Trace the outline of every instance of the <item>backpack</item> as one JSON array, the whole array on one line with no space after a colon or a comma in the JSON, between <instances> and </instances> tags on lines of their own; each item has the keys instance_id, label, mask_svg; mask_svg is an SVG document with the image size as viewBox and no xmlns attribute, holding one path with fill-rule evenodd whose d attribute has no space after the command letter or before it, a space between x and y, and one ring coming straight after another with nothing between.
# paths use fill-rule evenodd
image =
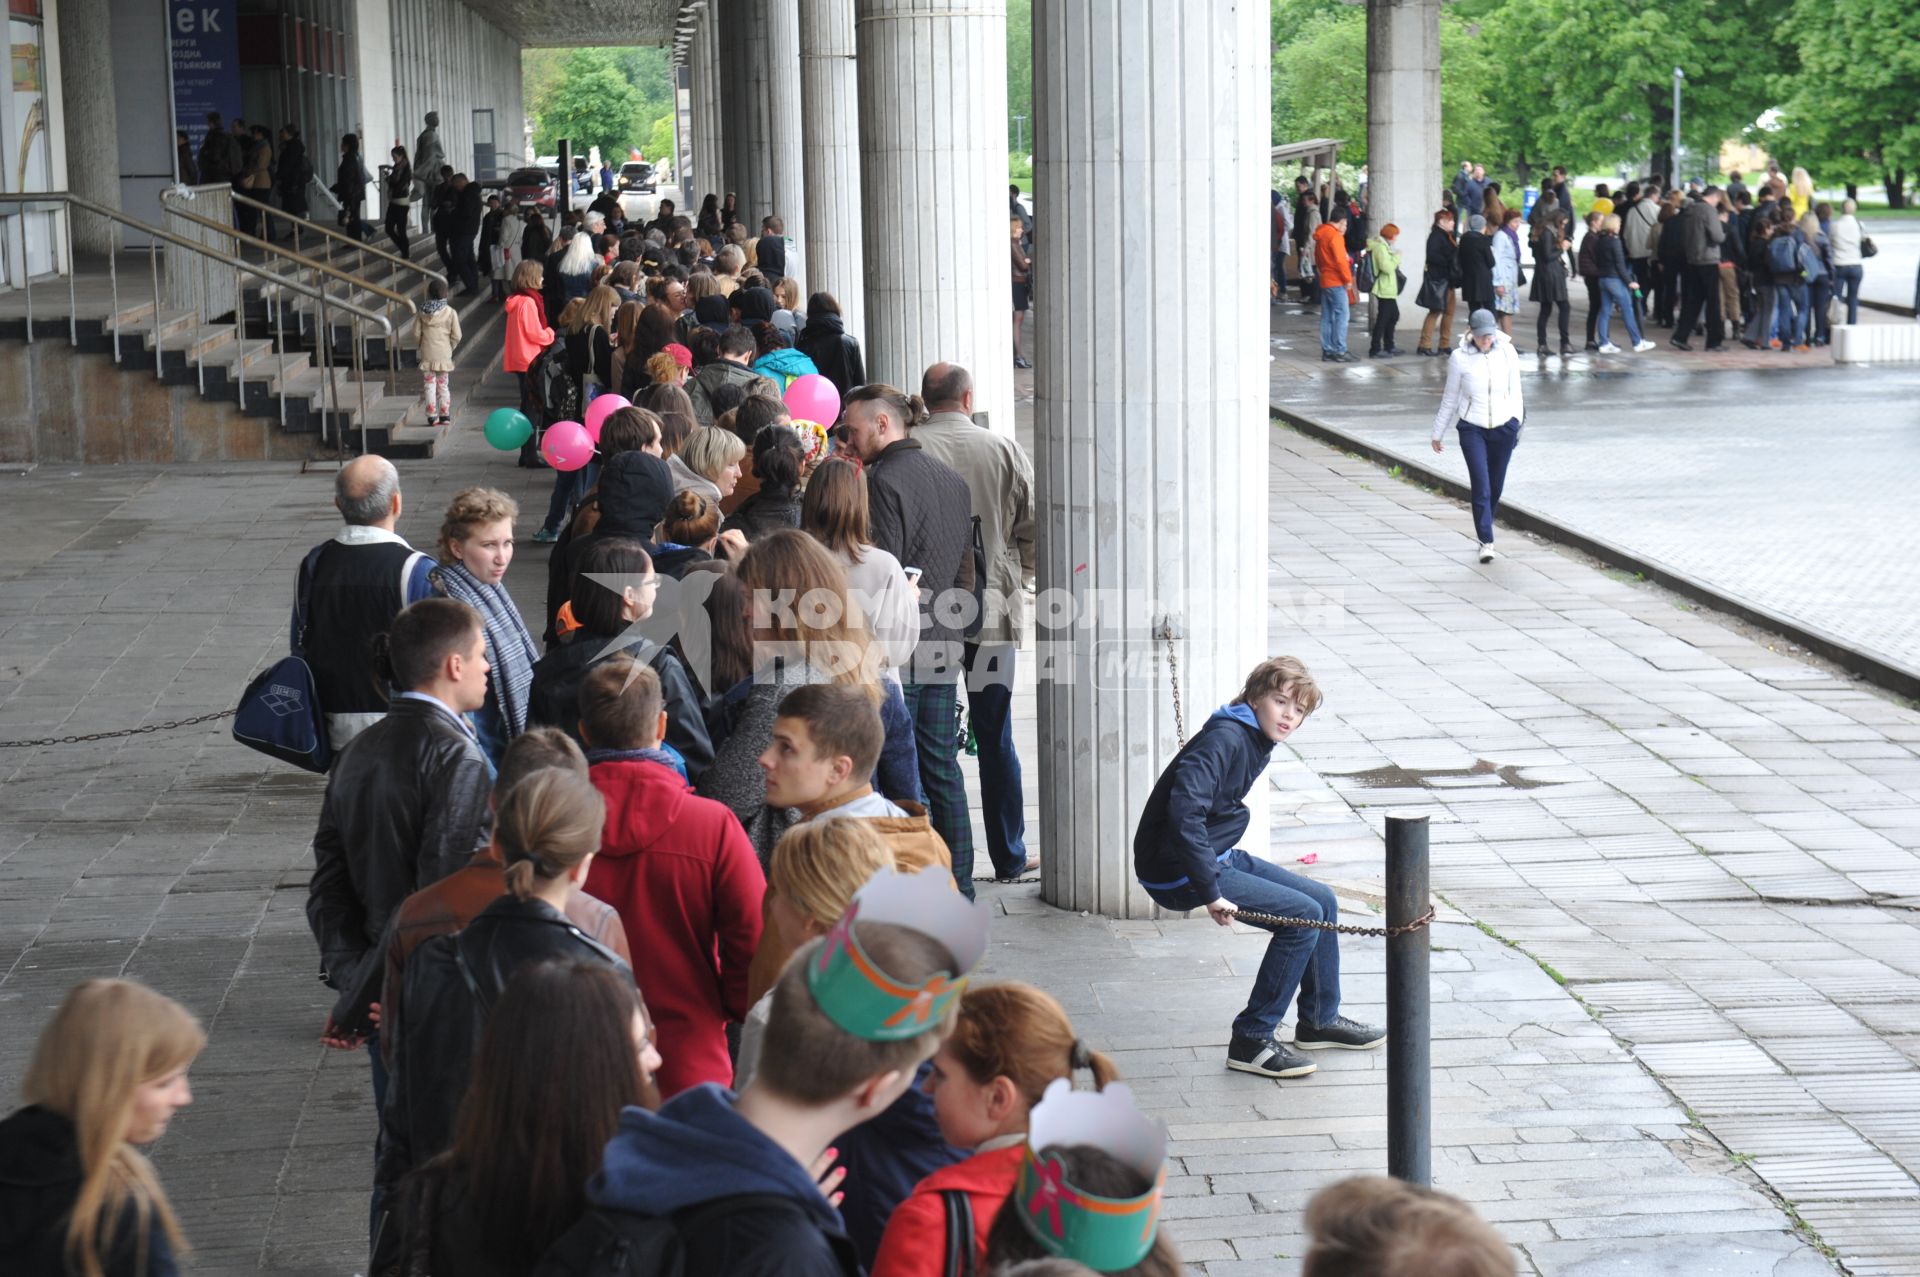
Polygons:
<instances>
[{"instance_id":1,"label":"backpack","mask_svg":"<svg viewBox=\"0 0 1920 1277\"><path fill-rule=\"evenodd\" d=\"M578 420L580 412L580 384L566 369L565 342L558 341L537 357L529 372L537 399L544 411L547 424L567 420Z\"/></svg>"},{"instance_id":2,"label":"backpack","mask_svg":"<svg viewBox=\"0 0 1920 1277\"><path fill-rule=\"evenodd\" d=\"M965 1190L949 1189L942 1192L946 1226L946 1246L943 1277L978 1277L978 1251L975 1224L970 1195Z\"/></svg>"},{"instance_id":3,"label":"backpack","mask_svg":"<svg viewBox=\"0 0 1920 1277\"><path fill-rule=\"evenodd\" d=\"M1797 244L1800 274L1807 281L1816 282L1826 277L1827 269L1817 247L1808 241Z\"/></svg>"},{"instance_id":4,"label":"backpack","mask_svg":"<svg viewBox=\"0 0 1920 1277\"><path fill-rule=\"evenodd\" d=\"M1795 242L1790 235L1777 235L1768 242L1768 266L1777 276L1797 275L1800 269Z\"/></svg>"},{"instance_id":5,"label":"backpack","mask_svg":"<svg viewBox=\"0 0 1920 1277\"><path fill-rule=\"evenodd\" d=\"M309 621L312 573L319 557L330 542L314 548L303 561L299 573L289 653L255 678L246 686L236 710L232 736L238 742L277 759L317 773L326 773L331 760L331 746L324 713L319 705L312 671L304 657L304 643Z\"/></svg>"},{"instance_id":6,"label":"backpack","mask_svg":"<svg viewBox=\"0 0 1920 1277\"><path fill-rule=\"evenodd\" d=\"M1361 253L1355 261L1354 274L1356 288L1361 292L1372 294L1376 281L1376 270L1372 258L1371 249Z\"/></svg>"},{"instance_id":7,"label":"backpack","mask_svg":"<svg viewBox=\"0 0 1920 1277\"><path fill-rule=\"evenodd\" d=\"M724 1226L724 1216L779 1210L799 1214L802 1208L790 1198L781 1195L753 1194L718 1199L663 1216L593 1206L548 1249L532 1272L531 1277L696 1277L689 1270L685 1236Z\"/></svg>"}]
</instances>

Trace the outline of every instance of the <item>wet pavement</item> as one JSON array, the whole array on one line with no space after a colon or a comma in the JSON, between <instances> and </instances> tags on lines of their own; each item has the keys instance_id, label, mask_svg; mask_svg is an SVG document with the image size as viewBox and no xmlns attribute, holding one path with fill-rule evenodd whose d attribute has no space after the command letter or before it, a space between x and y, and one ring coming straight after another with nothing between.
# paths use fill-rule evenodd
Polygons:
<instances>
[{"instance_id":1,"label":"wet pavement","mask_svg":"<svg viewBox=\"0 0 1920 1277\"><path fill-rule=\"evenodd\" d=\"M1596 538L1920 675L1920 524L1909 477L1920 470L1920 365L1838 366L1821 350L1800 356L1735 350L1714 357L1662 348L1644 355L1537 357L1530 304L1517 325L1528 417L1508 475L1504 499L1586 536ZM1317 313L1290 305L1273 307L1273 404L1338 429L1393 456L1465 482L1467 473L1452 429L1438 457L1428 441L1445 379L1445 361L1411 356L1339 366L1318 361ZM1402 320L1399 345L1412 351L1419 327ZM1348 343L1364 357L1367 337L1357 322ZM1470 551L1471 523L1462 513L1460 552ZM1573 342L1583 342L1582 312L1576 309Z\"/></svg>"}]
</instances>

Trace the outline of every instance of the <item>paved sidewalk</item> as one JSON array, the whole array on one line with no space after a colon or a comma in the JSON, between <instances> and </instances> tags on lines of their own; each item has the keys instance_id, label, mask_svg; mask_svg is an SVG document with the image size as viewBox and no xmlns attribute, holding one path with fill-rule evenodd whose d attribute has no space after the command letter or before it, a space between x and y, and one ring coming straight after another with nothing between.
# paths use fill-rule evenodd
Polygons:
<instances>
[{"instance_id":1,"label":"paved sidewalk","mask_svg":"<svg viewBox=\"0 0 1920 1277\"><path fill-rule=\"evenodd\" d=\"M1466 821L1436 831L1435 883L1456 906L1527 950L1454 922L1435 930L1436 1176L1496 1219L1534 1273L1807 1274L1832 1271L1774 1202L1772 1184L1860 1271L1900 1271L1915 1194L1916 949L1903 911L1862 903L1870 893L1917 895L1916 715L1777 658L1729 631L1546 548L1523 546L1490 572L1462 562L1459 509L1283 430L1274 432L1274 563L1296 608L1277 612L1274 645L1308 657L1330 699L1276 770L1276 855L1320 852L1317 875L1360 893L1378 873L1377 804L1419 804ZM205 1272L355 1272L373 1133L364 1056L323 1051L314 1039L326 1005L302 911L319 784L199 729L84 746L0 753L0 1091L12 1091L39 1025L75 979L126 971L192 1004L213 1032L195 1075L197 1100L156 1152ZM222 707L283 642L287 584L305 547L331 531L330 477L266 467L0 476L0 738L97 730ZM1112 923L1046 909L1028 888L985 888L1003 906L988 969L1049 986L1175 1128L1172 1226L1195 1263L1214 1275L1291 1272L1303 1199L1331 1177L1384 1167L1382 1057L1335 1054L1315 1078L1284 1086L1225 1072L1218 1058L1264 937L1195 921ZM476 480L505 486L536 512L551 481L475 444L480 402L441 461L405 467L408 536L425 544L450 493ZM1381 1014L1379 942L1344 945L1349 1011ZM537 592L543 552L525 545L514 585ZM1491 786L1468 770L1481 756L1523 769ZM1761 898L1832 901L1810 909Z\"/></svg>"},{"instance_id":2,"label":"paved sidewalk","mask_svg":"<svg viewBox=\"0 0 1920 1277\"><path fill-rule=\"evenodd\" d=\"M1666 330L1651 330L1661 348L1643 355L1536 357L1531 304L1516 325L1529 412L1525 437L1507 478L1506 499L1579 534L1593 537L1904 669L1920 680L1920 527L1905 478L1920 467L1919 365L1834 366L1828 352L1687 354L1665 347ZM1364 320L1357 320L1349 343L1364 359L1351 366L1318 360L1317 311L1283 305L1273 308L1272 403L1353 437L1393 457L1466 482L1465 466L1450 430L1440 457L1427 444L1445 379L1445 360L1416 357L1366 362ZM1424 311L1408 306L1399 329L1402 350L1413 350ZM1583 309L1576 309L1573 337L1580 344Z\"/></svg>"}]
</instances>

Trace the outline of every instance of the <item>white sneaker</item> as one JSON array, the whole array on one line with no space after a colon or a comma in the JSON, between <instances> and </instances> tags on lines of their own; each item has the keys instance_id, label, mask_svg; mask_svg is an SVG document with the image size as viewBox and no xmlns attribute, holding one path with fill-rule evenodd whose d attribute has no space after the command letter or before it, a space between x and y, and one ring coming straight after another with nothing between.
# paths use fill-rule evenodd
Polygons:
<instances>
[{"instance_id":1,"label":"white sneaker","mask_svg":"<svg viewBox=\"0 0 1920 1277\"><path fill-rule=\"evenodd\" d=\"M1621 348L1609 342L1598 347L1598 353L1611 355L1621 353Z\"/></svg>"},{"instance_id":2,"label":"white sneaker","mask_svg":"<svg viewBox=\"0 0 1920 1277\"><path fill-rule=\"evenodd\" d=\"M1643 340L1634 345L1633 349L1635 353L1644 353L1656 349L1656 343L1650 340Z\"/></svg>"},{"instance_id":3,"label":"white sneaker","mask_svg":"<svg viewBox=\"0 0 1920 1277\"><path fill-rule=\"evenodd\" d=\"M1492 543L1482 543L1479 548L1479 562L1484 563L1491 563L1496 557L1496 553Z\"/></svg>"}]
</instances>

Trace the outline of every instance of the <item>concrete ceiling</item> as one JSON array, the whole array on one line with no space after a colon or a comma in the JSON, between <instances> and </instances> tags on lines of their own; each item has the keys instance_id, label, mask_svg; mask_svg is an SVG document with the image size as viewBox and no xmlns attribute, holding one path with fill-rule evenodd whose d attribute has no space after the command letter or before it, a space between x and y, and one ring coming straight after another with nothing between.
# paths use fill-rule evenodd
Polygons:
<instances>
[{"instance_id":1,"label":"concrete ceiling","mask_svg":"<svg viewBox=\"0 0 1920 1277\"><path fill-rule=\"evenodd\" d=\"M680 0L464 0L468 7L527 47L617 47L672 44Z\"/></svg>"}]
</instances>

